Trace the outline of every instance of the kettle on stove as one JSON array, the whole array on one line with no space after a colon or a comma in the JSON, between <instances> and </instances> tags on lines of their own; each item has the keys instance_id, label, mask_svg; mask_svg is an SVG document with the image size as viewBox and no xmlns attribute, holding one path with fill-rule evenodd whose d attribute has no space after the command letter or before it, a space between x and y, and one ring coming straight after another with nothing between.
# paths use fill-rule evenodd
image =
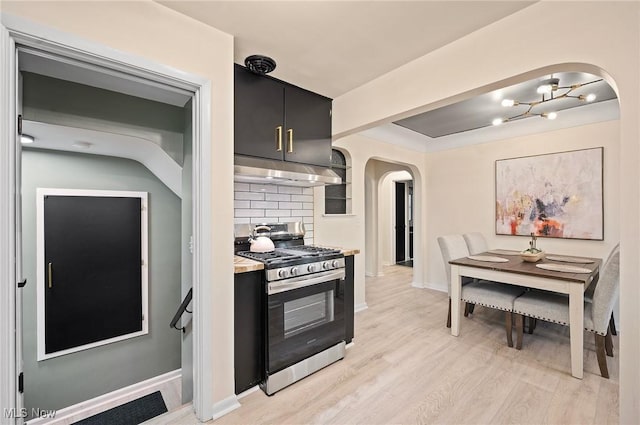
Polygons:
<instances>
[{"instance_id":1,"label":"kettle on stove","mask_svg":"<svg viewBox=\"0 0 640 425\"><path fill-rule=\"evenodd\" d=\"M250 251L253 252L262 253L271 252L275 250L274 242L267 236L263 234L257 234L257 230L265 230L268 232L270 237L271 228L267 226L257 226L253 229L252 234L249 238L250 245Z\"/></svg>"}]
</instances>

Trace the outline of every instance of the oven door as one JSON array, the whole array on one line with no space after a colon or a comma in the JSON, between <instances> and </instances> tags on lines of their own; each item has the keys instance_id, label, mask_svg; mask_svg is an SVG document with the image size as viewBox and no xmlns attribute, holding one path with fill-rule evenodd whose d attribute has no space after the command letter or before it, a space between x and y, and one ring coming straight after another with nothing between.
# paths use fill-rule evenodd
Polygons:
<instances>
[{"instance_id":1,"label":"oven door","mask_svg":"<svg viewBox=\"0 0 640 425\"><path fill-rule=\"evenodd\" d=\"M270 282L268 286L267 330L266 334L267 360L267 373L272 374L309 357L345 340L344 301L345 270L341 269L275 282Z\"/></svg>"}]
</instances>

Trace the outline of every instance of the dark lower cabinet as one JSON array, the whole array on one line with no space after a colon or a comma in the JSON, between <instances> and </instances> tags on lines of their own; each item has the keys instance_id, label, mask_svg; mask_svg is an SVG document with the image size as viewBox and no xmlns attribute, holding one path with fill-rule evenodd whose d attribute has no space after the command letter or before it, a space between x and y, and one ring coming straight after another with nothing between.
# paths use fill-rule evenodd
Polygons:
<instances>
[{"instance_id":1,"label":"dark lower cabinet","mask_svg":"<svg viewBox=\"0 0 640 425\"><path fill-rule=\"evenodd\" d=\"M234 351L235 373L235 393L238 394L259 384L264 378L264 348L263 344L264 300L265 293L262 278L262 271L235 274L234 285Z\"/></svg>"},{"instance_id":2,"label":"dark lower cabinet","mask_svg":"<svg viewBox=\"0 0 640 425\"><path fill-rule=\"evenodd\" d=\"M355 255L345 257L346 274L345 281L345 311L346 343L350 343L354 336L354 261Z\"/></svg>"}]
</instances>

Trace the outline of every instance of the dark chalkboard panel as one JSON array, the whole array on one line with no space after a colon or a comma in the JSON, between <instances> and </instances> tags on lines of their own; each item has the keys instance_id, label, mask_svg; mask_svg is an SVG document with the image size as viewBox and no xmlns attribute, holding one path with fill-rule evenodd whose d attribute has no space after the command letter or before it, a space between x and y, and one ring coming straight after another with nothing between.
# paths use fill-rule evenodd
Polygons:
<instances>
[{"instance_id":1,"label":"dark chalkboard panel","mask_svg":"<svg viewBox=\"0 0 640 425\"><path fill-rule=\"evenodd\" d=\"M45 354L53 353L140 331L143 327L142 296L142 259L141 198L130 197L69 196L46 195L44 201L44 263L39 266L44 267L45 319Z\"/></svg>"}]
</instances>

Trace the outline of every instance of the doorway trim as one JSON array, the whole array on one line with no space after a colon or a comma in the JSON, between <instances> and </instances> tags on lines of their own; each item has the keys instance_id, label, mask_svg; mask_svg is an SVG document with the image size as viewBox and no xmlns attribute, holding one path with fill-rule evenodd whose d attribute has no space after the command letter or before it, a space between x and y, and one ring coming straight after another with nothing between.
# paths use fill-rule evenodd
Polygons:
<instances>
[{"instance_id":1,"label":"doorway trim","mask_svg":"<svg viewBox=\"0 0 640 425\"><path fill-rule=\"evenodd\" d=\"M16 424L20 405L17 388L18 359L16 355L16 302L18 277L15 263L17 252L16 223L20 194L16 185L17 138L16 45L26 45L65 57L72 58L129 75L134 80L151 84L158 83L193 93L193 171L193 291L194 385L193 404L197 418L208 421L213 415L213 367L210 359L214 357L211 336L213 324L211 310L204 301L213 298L211 265L212 249L210 242L212 209L211 130L211 81L194 74L184 72L129 53L120 51L10 15L2 14L0 29L0 128L0 215L0 380L0 415L14 411L14 418L5 418Z\"/></svg>"}]
</instances>

